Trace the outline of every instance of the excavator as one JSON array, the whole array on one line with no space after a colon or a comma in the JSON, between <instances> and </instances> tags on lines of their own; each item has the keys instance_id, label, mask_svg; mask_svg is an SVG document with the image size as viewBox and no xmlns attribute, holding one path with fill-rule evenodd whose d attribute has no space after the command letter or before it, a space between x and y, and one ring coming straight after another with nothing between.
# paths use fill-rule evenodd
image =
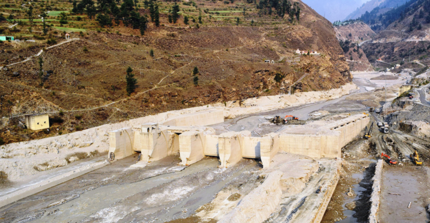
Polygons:
<instances>
[{"instance_id":1,"label":"excavator","mask_svg":"<svg viewBox=\"0 0 430 223\"><path fill-rule=\"evenodd\" d=\"M290 120L299 120L299 118L295 116L291 115L286 115L284 119L287 121Z\"/></svg>"},{"instance_id":2,"label":"excavator","mask_svg":"<svg viewBox=\"0 0 430 223\"><path fill-rule=\"evenodd\" d=\"M421 162L419 156L419 155L417 151L413 151L415 152L412 154L411 153L411 158L414 164L419 166L423 164L422 160Z\"/></svg>"},{"instance_id":3,"label":"excavator","mask_svg":"<svg viewBox=\"0 0 430 223\"><path fill-rule=\"evenodd\" d=\"M373 127L373 123L374 125L373 121L368 131L367 132L367 127L366 125L364 138L366 139L370 139L371 138L371 134Z\"/></svg>"},{"instance_id":4,"label":"excavator","mask_svg":"<svg viewBox=\"0 0 430 223\"><path fill-rule=\"evenodd\" d=\"M399 163L395 160L390 158L391 157L386 154L382 153L381 154L381 158L384 158L385 157L387 162L391 165L396 165Z\"/></svg>"},{"instance_id":5,"label":"excavator","mask_svg":"<svg viewBox=\"0 0 430 223\"><path fill-rule=\"evenodd\" d=\"M275 116L274 118L269 121L277 125L279 125L286 124L286 123L285 119L283 119L279 116Z\"/></svg>"}]
</instances>

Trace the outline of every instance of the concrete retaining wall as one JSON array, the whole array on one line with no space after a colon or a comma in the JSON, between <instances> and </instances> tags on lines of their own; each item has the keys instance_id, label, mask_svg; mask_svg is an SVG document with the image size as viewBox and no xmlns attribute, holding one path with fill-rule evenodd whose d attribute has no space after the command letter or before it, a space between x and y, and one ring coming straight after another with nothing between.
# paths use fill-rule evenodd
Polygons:
<instances>
[{"instance_id":1,"label":"concrete retaining wall","mask_svg":"<svg viewBox=\"0 0 430 223\"><path fill-rule=\"evenodd\" d=\"M191 132L186 132L180 135L179 138L179 145L180 155L181 161L182 159L181 165L190 165L204 158L204 152L205 142L204 142L201 134L197 131L189 131Z\"/></svg>"},{"instance_id":2,"label":"concrete retaining wall","mask_svg":"<svg viewBox=\"0 0 430 223\"><path fill-rule=\"evenodd\" d=\"M317 159L326 157L329 158L337 158L341 157L341 148L354 139L365 127L369 123L370 119L367 115L356 115L345 119L337 121L329 125L325 125L319 126L317 122L303 126L291 127L280 134L280 150L286 152L296 154L305 155Z\"/></svg>"},{"instance_id":3,"label":"concrete retaining wall","mask_svg":"<svg viewBox=\"0 0 430 223\"><path fill-rule=\"evenodd\" d=\"M373 178L372 192L370 200L371 204L371 206L369 218L369 223L378 223L378 215L380 204L380 195L382 179L382 174L384 162L381 158L377 163L375 170L375 174Z\"/></svg>"},{"instance_id":4,"label":"concrete retaining wall","mask_svg":"<svg viewBox=\"0 0 430 223\"><path fill-rule=\"evenodd\" d=\"M317 159L326 157L329 158L337 158L341 157L341 148L355 138L369 122L369 117L365 115L357 115L338 120L328 125L324 122L313 122L303 126L292 127L280 134L274 133L261 137L251 137L250 131L236 132L229 132L214 136L215 132L212 128L192 127L173 127L159 126L156 124L147 124L139 129L135 129L134 134L122 134L123 129L111 133L112 138L110 152L115 151L115 155L116 159L124 158L126 154L130 155L135 151L140 151L142 155L141 160L147 162L158 160L170 155L179 153L182 161L181 165L189 165L202 159L206 156L219 156L221 163L221 167L228 167L233 165L243 158L257 159L261 159L264 168L269 168L272 159L280 150L284 152L303 155ZM128 141L129 135L133 135L132 142L132 149L130 152ZM132 131L128 129L126 133Z\"/></svg>"},{"instance_id":5,"label":"concrete retaining wall","mask_svg":"<svg viewBox=\"0 0 430 223\"><path fill-rule=\"evenodd\" d=\"M219 136L217 135L205 135L205 141L204 154L207 156L213 156L218 157L219 155L219 144L218 146L219 138L218 140Z\"/></svg>"},{"instance_id":6,"label":"concrete retaining wall","mask_svg":"<svg viewBox=\"0 0 430 223\"><path fill-rule=\"evenodd\" d=\"M122 159L133 154L134 153L133 149L134 135L133 131L129 128L124 128L122 129L116 130L109 133L109 155L108 153L109 158L113 159ZM111 154L115 154L115 158Z\"/></svg>"},{"instance_id":7,"label":"concrete retaining wall","mask_svg":"<svg viewBox=\"0 0 430 223\"><path fill-rule=\"evenodd\" d=\"M218 139L219 139L218 143L219 149L219 156L221 164L220 168L221 167L226 168L231 166L235 164L241 160L242 158L242 153L241 149L243 144L244 137L250 137L251 133L248 131L244 131L242 132L229 132L221 134Z\"/></svg>"}]
</instances>

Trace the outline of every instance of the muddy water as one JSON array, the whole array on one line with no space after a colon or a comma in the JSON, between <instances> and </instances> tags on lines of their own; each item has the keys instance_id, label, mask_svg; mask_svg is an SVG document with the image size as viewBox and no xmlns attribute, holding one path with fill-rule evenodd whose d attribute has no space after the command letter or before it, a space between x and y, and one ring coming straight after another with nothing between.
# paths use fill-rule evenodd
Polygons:
<instances>
[{"instance_id":1,"label":"muddy water","mask_svg":"<svg viewBox=\"0 0 430 223\"><path fill-rule=\"evenodd\" d=\"M381 192L381 202L379 214L379 220L382 222L428 222L428 219L426 211L426 207L430 201L428 194L430 193L428 173L430 169L424 166L416 167L418 166L391 166L385 165L382 175L382 185L383 189Z\"/></svg>"},{"instance_id":2,"label":"muddy water","mask_svg":"<svg viewBox=\"0 0 430 223\"><path fill-rule=\"evenodd\" d=\"M154 162L143 168L130 168L137 161L132 156L123 160L118 161L108 166L49 189L40 193L26 198L0 209L1 222L116 222L120 221L129 222L161 222L191 216L200 205L210 202L221 189L236 179L241 178L248 179L253 173L261 168L255 160L244 160L232 168L224 169L218 169L219 162L217 158L206 158L199 162L188 167L178 166L179 159L175 157L168 157L160 161Z\"/></svg>"},{"instance_id":3,"label":"muddy water","mask_svg":"<svg viewBox=\"0 0 430 223\"><path fill-rule=\"evenodd\" d=\"M374 160L369 161L365 160L365 161L350 163L346 163L340 180L329 204L326 212L323 218L322 222L327 223L335 222L348 223L363 223L367 221L370 210L370 201L369 201L372 190L372 179L374 175L375 167ZM348 196L351 187L353 196Z\"/></svg>"},{"instance_id":4,"label":"muddy water","mask_svg":"<svg viewBox=\"0 0 430 223\"><path fill-rule=\"evenodd\" d=\"M353 181L357 181L360 183L354 184L350 187L354 190L355 197L350 198L345 200L343 207L344 207L343 213L346 218L338 222L345 223L352 223L367 222L368 217L370 212L370 196L372 192L372 183L373 185L372 179L374 175L375 167L376 163L373 163L368 166L363 173L358 173L352 174ZM348 208L353 202L355 205Z\"/></svg>"}]
</instances>

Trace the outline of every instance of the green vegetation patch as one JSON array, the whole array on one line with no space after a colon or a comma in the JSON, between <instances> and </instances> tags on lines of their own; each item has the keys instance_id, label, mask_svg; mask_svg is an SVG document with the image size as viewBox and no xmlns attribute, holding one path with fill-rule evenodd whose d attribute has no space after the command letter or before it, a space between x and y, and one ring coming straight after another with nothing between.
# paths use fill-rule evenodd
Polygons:
<instances>
[{"instance_id":1,"label":"green vegetation patch","mask_svg":"<svg viewBox=\"0 0 430 223\"><path fill-rule=\"evenodd\" d=\"M240 15L236 16L214 16L216 15L212 16L212 17L217 18L223 18L221 17L226 18L231 18L242 17L244 16L238 16Z\"/></svg>"},{"instance_id":2,"label":"green vegetation patch","mask_svg":"<svg viewBox=\"0 0 430 223\"><path fill-rule=\"evenodd\" d=\"M53 22L56 21L60 21L56 19L47 19L44 21L49 21ZM42 19L33 19L33 22L42 22ZM18 19L15 21L25 21L26 22L30 20L28 19Z\"/></svg>"},{"instance_id":3,"label":"green vegetation patch","mask_svg":"<svg viewBox=\"0 0 430 223\"><path fill-rule=\"evenodd\" d=\"M9 10L17 10L21 11L24 9L16 8L4 8L2 9Z\"/></svg>"},{"instance_id":4,"label":"green vegetation patch","mask_svg":"<svg viewBox=\"0 0 430 223\"><path fill-rule=\"evenodd\" d=\"M68 11L50 11L48 14L48 16L59 16L62 12L63 14L63 12L67 14L70 12Z\"/></svg>"},{"instance_id":5,"label":"green vegetation patch","mask_svg":"<svg viewBox=\"0 0 430 223\"><path fill-rule=\"evenodd\" d=\"M79 31L85 32L88 30L86 29L73 28L63 27L53 27L56 29L61 31L72 32L81 32Z\"/></svg>"},{"instance_id":6,"label":"green vegetation patch","mask_svg":"<svg viewBox=\"0 0 430 223\"><path fill-rule=\"evenodd\" d=\"M210 13L241 13L244 11L210 11Z\"/></svg>"}]
</instances>

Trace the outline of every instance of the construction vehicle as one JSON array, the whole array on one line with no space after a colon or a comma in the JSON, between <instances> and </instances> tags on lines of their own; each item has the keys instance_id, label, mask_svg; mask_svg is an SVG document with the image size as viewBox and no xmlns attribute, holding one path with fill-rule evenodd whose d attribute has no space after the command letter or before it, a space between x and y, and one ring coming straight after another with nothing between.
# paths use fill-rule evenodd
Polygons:
<instances>
[{"instance_id":1,"label":"construction vehicle","mask_svg":"<svg viewBox=\"0 0 430 223\"><path fill-rule=\"evenodd\" d=\"M299 120L299 118L295 116L291 115L286 115L284 119L285 121L294 120Z\"/></svg>"},{"instance_id":2,"label":"construction vehicle","mask_svg":"<svg viewBox=\"0 0 430 223\"><path fill-rule=\"evenodd\" d=\"M274 118L269 121L277 125L281 125L286 123L285 119L283 119L279 116L275 116Z\"/></svg>"},{"instance_id":3,"label":"construction vehicle","mask_svg":"<svg viewBox=\"0 0 430 223\"><path fill-rule=\"evenodd\" d=\"M371 134L373 127L373 123L374 125L373 121L368 131L367 132L367 127L366 125L364 138L366 139L370 139L371 138Z\"/></svg>"},{"instance_id":4,"label":"construction vehicle","mask_svg":"<svg viewBox=\"0 0 430 223\"><path fill-rule=\"evenodd\" d=\"M380 132L385 133L383 134L388 134L389 132L389 127L388 123L384 122L382 126L380 128Z\"/></svg>"},{"instance_id":5,"label":"construction vehicle","mask_svg":"<svg viewBox=\"0 0 430 223\"><path fill-rule=\"evenodd\" d=\"M380 129L380 133L381 132L385 134L388 134L389 132L389 128L388 128L384 126L383 125Z\"/></svg>"},{"instance_id":6,"label":"construction vehicle","mask_svg":"<svg viewBox=\"0 0 430 223\"><path fill-rule=\"evenodd\" d=\"M398 163L396 160L392 159L391 158L391 157L386 154L382 153L381 154L381 158L385 159L383 158L385 158L386 162L390 164L391 165L397 165Z\"/></svg>"},{"instance_id":7,"label":"construction vehicle","mask_svg":"<svg viewBox=\"0 0 430 223\"><path fill-rule=\"evenodd\" d=\"M412 160L415 165L419 165L419 166L423 164L422 160L421 162L419 156L419 155L417 151L413 151L415 152L410 156Z\"/></svg>"}]
</instances>

